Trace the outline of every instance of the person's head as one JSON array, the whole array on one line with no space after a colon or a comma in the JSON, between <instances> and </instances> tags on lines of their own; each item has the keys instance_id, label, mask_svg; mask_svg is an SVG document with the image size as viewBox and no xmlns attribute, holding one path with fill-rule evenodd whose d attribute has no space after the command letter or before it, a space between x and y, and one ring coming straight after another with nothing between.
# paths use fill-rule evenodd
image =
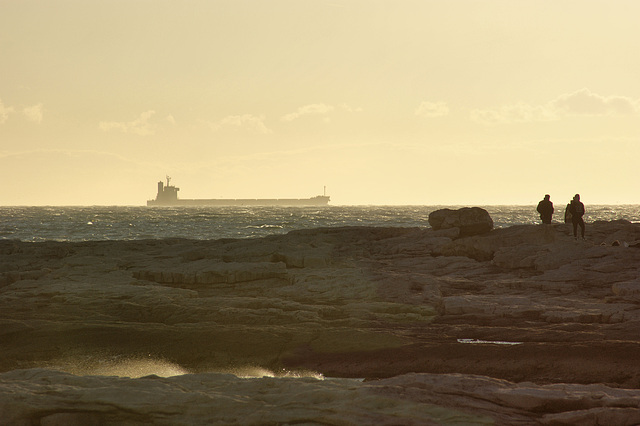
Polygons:
<instances>
[{"instance_id":1,"label":"person's head","mask_svg":"<svg viewBox=\"0 0 640 426\"><path fill-rule=\"evenodd\" d=\"M546 194L544 198L545 200L549 200L550 199L550 195L548 194Z\"/></svg>"},{"instance_id":2,"label":"person's head","mask_svg":"<svg viewBox=\"0 0 640 426\"><path fill-rule=\"evenodd\" d=\"M575 194L574 199L574 200L578 201L580 200L580 196L579 194Z\"/></svg>"}]
</instances>

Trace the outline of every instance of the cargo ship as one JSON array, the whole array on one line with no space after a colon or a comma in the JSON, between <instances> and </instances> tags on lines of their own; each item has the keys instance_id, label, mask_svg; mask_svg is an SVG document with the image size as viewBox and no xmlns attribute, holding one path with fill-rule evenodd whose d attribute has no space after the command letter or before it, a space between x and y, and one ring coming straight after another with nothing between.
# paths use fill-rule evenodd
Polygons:
<instances>
[{"instance_id":1,"label":"cargo ship","mask_svg":"<svg viewBox=\"0 0 640 426\"><path fill-rule=\"evenodd\" d=\"M302 199L182 199L178 198L178 192L180 189L170 184L170 177L166 176L166 186L163 181L159 181L157 186L158 190L155 199L147 201L147 206L323 206L328 204L330 197L326 195L326 187L323 195L318 195L310 198Z\"/></svg>"}]
</instances>

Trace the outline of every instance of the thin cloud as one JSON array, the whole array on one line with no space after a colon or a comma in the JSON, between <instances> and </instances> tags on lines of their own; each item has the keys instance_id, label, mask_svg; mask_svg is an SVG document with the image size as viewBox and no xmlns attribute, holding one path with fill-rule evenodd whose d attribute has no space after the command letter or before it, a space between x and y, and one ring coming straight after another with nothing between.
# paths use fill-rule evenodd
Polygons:
<instances>
[{"instance_id":1,"label":"thin cloud","mask_svg":"<svg viewBox=\"0 0 640 426\"><path fill-rule=\"evenodd\" d=\"M423 101L418 107L415 111L415 115L420 117L429 118L442 117L448 115L450 110L446 103L442 102L433 102Z\"/></svg>"},{"instance_id":2,"label":"thin cloud","mask_svg":"<svg viewBox=\"0 0 640 426\"><path fill-rule=\"evenodd\" d=\"M13 107L9 107L4 105L1 99L0 100L0 124L4 124L8 118L9 114L13 112L15 112L14 111Z\"/></svg>"},{"instance_id":3,"label":"thin cloud","mask_svg":"<svg viewBox=\"0 0 640 426\"><path fill-rule=\"evenodd\" d=\"M408 144L400 144L384 142L363 142L361 143L345 143L321 145L307 146L284 150L260 152L248 152L244 154L220 157L215 160L220 163L237 164L243 161L269 161L272 159L282 159L285 157L297 157L301 155L310 155L319 152L335 152L343 150L360 150L375 147L410 145ZM415 144L416 147L424 147L420 144ZM206 163L207 168L211 163Z\"/></svg>"},{"instance_id":4,"label":"thin cloud","mask_svg":"<svg viewBox=\"0 0 640 426\"><path fill-rule=\"evenodd\" d=\"M640 102L626 97L618 96L603 96L593 93L588 89L585 88L570 94L562 95L550 102L550 107L569 115L628 115L640 112Z\"/></svg>"},{"instance_id":5,"label":"thin cloud","mask_svg":"<svg viewBox=\"0 0 640 426\"><path fill-rule=\"evenodd\" d=\"M511 105L507 105L495 110L475 110L471 111L471 119L479 123L484 124L520 123L538 121L551 121L560 118L555 111L547 106L534 106L523 103L518 103Z\"/></svg>"},{"instance_id":6,"label":"thin cloud","mask_svg":"<svg viewBox=\"0 0 640 426\"><path fill-rule=\"evenodd\" d=\"M503 106L497 109L473 110L470 115L472 120L482 124L490 125L494 124L548 121L558 120L567 116L597 116L630 115L640 113L640 100L635 100L627 97L617 96L604 96L593 93L588 89L584 88L575 92L561 95L545 104L541 105L530 105L522 102L516 104Z\"/></svg>"},{"instance_id":7,"label":"thin cloud","mask_svg":"<svg viewBox=\"0 0 640 426\"><path fill-rule=\"evenodd\" d=\"M243 115L235 115L226 117L219 121L214 123L209 123L212 130L217 131L227 128L243 129L260 134L269 134L273 132L264 123L265 118L263 115L257 116L250 114L245 114Z\"/></svg>"},{"instance_id":8,"label":"thin cloud","mask_svg":"<svg viewBox=\"0 0 640 426\"><path fill-rule=\"evenodd\" d=\"M352 107L349 105L345 103L344 103L340 105L340 108L345 111L351 113L362 112L364 108L360 107Z\"/></svg>"},{"instance_id":9,"label":"thin cloud","mask_svg":"<svg viewBox=\"0 0 640 426\"><path fill-rule=\"evenodd\" d=\"M43 105L44 104L40 103L33 106L24 108L23 111L24 115L26 116L28 120L35 122L39 124L43 121Z\"/></svg>"},{"instance_id":10,"label":"thin cloud","mask_svg":"<svg viewBox=\"0 0 640 426\"><path fill-rule=\"evenodd\" d=\"M353 107L345 103L338 106L335 106L322 103L317 103L315 104L309 104L298 108L295 112L289 113L281 117L281 121L286 122L291 122L305 116L321 116L325 122L330 121L329 117L334 111L339 110L351 113L361 112L364 110L360 107Z\"/></svg>"},{"instance_id":11,"label":"thin cloud","mask_svg":"<svg viewBox=\"0 0 640 426\"><path fill-rule=\"evenodd\" d=\"M99 124L100 129L104 131L109 131L113 130L120 131L124 133L131 133L145 136L154 134L157 126L149 122L151 118L155 113L154 109L144 112L135 120L128 122L108 122L104 121Z\"/></svg>"},{"instance_id":12,"label":"thin cloud","mask_svg":"<svg viewBox=\"0 0 640 426\"><path fill-rule=\"evenodd\" d=\"M281 119L282 121L289 122L293 121L301 117L309 115L316 115L325 116L333 111L335 108L334 106L323 104L325 103L319 103L317 104L311 104L304 106L300 107L294 112L284 115Z\"/></svg>"},{"instance_id":13,"label":"thin cloud","mask_svg":"<svg viewBox=\"0 0 640 426\"><path fill-rule=\"evenodd\" d=\"M73 149L71 150L42 148L44 149L40 149L12 152L0 152L0 160L5 161L10 161L29 160L40 157L45 158L49 158L53 155L73 159L80 159L89 157L102 158L106 160L113 160L133 166L138 167L144 166L147 163L142 163L112 152L108 152L96 150L79 150Z\"/></svg>"}]
</instances>

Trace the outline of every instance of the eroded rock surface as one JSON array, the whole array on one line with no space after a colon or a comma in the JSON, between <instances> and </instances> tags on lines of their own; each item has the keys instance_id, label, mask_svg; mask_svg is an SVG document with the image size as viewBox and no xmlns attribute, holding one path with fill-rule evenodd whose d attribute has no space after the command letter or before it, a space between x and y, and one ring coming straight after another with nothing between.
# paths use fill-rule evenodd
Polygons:
<instances>
[{"instance_id":1,"label":"eroded rock surface","mask_svg":"<svg viewBox=\"0 0 640 426\"><path fill-rule=\"evenodd\" d=\"M555 411L550 408L573 401L591 385L623 390L640 388L640 334L640 224L617 221L588 224L586 241L575 241L567 225L516 226L465 237L458 229L348 227L304 230L258 239L202 241L181 240L109 241L75 243L0 241L0 371L40 368L56 369L80 375L105 374L106 367L125 359L165 361L189 376L255 366L273 371L312 371L331 377L414 380L413 373L445 378L451 374L480 375L513 382L505 385L532 404L538 392L547 392L553 384L573 389L558 401L536 406L504 409L504 416L461 402L446 407L507 423L515 414L551 424L569 424L580 416L589 419L636 419L638 394L630 393L627 405L587 405ZM38 384L44 372L32 376L1 376L0 385L9 380L25 381L25 396ZM73 414L53 410L47 424L59 424ZM99 409L74 412L91 420ZM116 390L133 378L107 384ZM10 407L0 397L0 411ZM34 419L33 412L25 410L24 418Z\"/></svg>"}]
</instances>

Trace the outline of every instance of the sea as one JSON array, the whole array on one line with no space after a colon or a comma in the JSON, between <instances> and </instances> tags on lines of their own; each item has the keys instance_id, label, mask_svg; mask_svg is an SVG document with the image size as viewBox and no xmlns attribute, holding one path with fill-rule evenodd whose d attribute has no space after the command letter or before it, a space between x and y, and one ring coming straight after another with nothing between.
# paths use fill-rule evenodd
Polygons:
<instances>
[{"instance_id":1,"label":"sea","mask_svg":"<svg viewBox=\"0 0 640 426\"><path fill-rule=\"evenodd\" d=\"M0 240L18 240L26 242L57 241L137 240L146 239L181 238L191 239L254 238L277 234L284 234L292 230L325 227L366 226L389 227L429 227L428 217L431 212L443 208L457 209L462 206L333 206L311 207L154 207L138 206L32 207L6 207L0 207ZM540 222L534 206L483 206L490 214L496 228L522 224L534 224ZM599 220L609 221L621 219L640 223L640 205L589 205L584 219L587 223ZM563 220L563 210L557 209L553 222Z\"/></svg>"}]
</instances>

